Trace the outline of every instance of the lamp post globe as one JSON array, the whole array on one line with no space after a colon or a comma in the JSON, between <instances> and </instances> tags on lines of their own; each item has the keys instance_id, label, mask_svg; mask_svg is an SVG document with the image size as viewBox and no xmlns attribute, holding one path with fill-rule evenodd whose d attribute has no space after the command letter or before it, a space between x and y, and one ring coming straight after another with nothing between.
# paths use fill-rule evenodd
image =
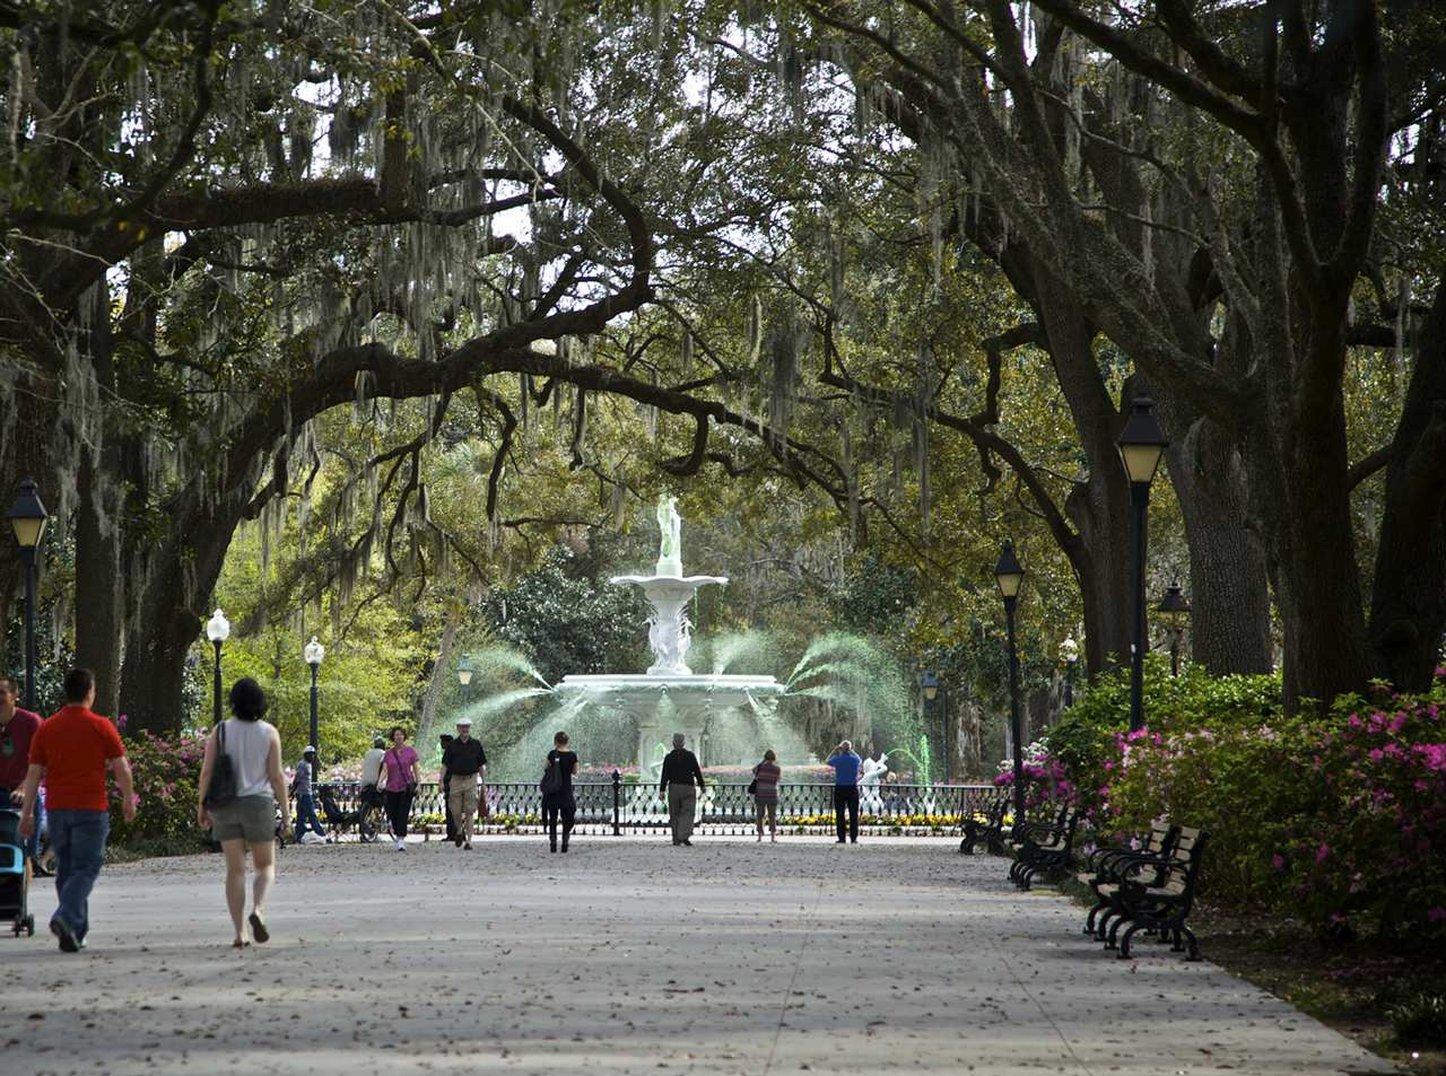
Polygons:
<instances>
[{"instance_id":1,"label":"lamp post globe","mask_svg":"<svg viewBox=\"0 0 1446 1076\"><path fill-rule=\"evenodd\" d=\"M932 709L933 720L937 727L937 732L941 755L944 761L943 772L947 784L949 776L950 749L948 731L948 715L946 706L939 705L941 681L937 674L931 670L926 670L920 674L920 691L926 710Z\"/></svg>"},{"instance_id":2,"label":"lamp post globe","mask_svg":"<svg viewBox=\"0 0 1446 1076\"><path fill-rule=\"evenodd\" d=\"M222 650L224 642L229 638L231 626L221 609L217 607L205 627L206 634L214 649L213 676L213 722L220 723L222 716Z\"/></svg>"},{"instance_id":3,"label":"lamp post globe","mask_svg":"<svg viewBox=\"0 0 1446 1076\"><path fill-rule=\"evenodd\" d=\"M325 656L325 649L314 634L303 648L303 656L310 669L310 719L309 728L311 745L317 748L319 757L320 749L318 719L318 680L319 668Z\"/></svg>"},{"instance_id":4,"label":"lamp post globe","mask_svg":"<svg viewBox=\"0 0 1446 1076\"><path fill-rule=\"evenodd\" d=\"M1079 646L1072 636L1067 636L1060 644L1059 653L1065 665L1064 705L1067 710L1073 705L1073 680L1079 656Z\"/></svg>"},{"instance_id":5,"label":"lamp post globe","mask_svg":"<svg viewBox=\"0 0 1446 1076\"><path fill-rule=\"evenodd\" d=\"M1179 676L1179 657L1181 637L1191 611L1178 582L1170 584L1156 610L1170 635L1171 660L1172 676Z\"/></svg>"},{"instance_id":6,"label":"lamp post globe","mask_svg":"<svg viewBox=\"0 0 1446 1076\"><path fill-rule=\"evenodd\" d=\"M1117 447L1131 488L1131 587L1133 594L1133 610L1131 640L1131 696L1130 729L1137 730L1144 726L1143 681L1146 640L1145 570L1149 489L1169 441L1153 414L1151 399L1137 396L1131 403L1131 409L1117 442Z\"/></svg>"},{"instance_id":7,"label":"lamp post globe","mask_svg":"<svg viewBox=\"0 0 1446 1076\"><path fill-rule=\"evenodd\" d=\"M1017 559L1011 540L1005 540L994 573L997 587L1005 606L1010 690L1012 757L1014 801L1014 824L1016 828L1024 823L1024 799L1022 749L1022 735L1019 699L1019 674L1015 632L1015 610L1025 571Z\"/></svg>"},{"instance_id":8,"label":"lamp post globe","mask_svg":"<svg viewBox=\"0 0 1446 1076\"><path fill-rule=\"evenodd\" d=\"M26 477L19 483L16 499L6 513L21 551L25 592L24 625L25 664L24 691L25 707L32 711L36 709L35 672L36 564L37 551L49 518L33 479Z\"/></svg>"},{"instance_id":9,"label":"lamp post globe","mask_svg":"<svg viewBox=\"0 0 1446 1076\"><path fill-rule=\"evenodd\" d=\"M458 667L457 674L458 681L464 688L471 684L473 676L473 669L468 665L464 663Z\"/></svg>"}]
</instances>

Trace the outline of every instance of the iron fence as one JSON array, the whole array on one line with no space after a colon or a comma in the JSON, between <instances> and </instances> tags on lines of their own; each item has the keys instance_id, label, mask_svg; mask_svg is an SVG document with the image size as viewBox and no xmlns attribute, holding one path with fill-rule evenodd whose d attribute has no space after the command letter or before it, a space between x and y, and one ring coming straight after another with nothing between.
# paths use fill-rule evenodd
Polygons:
<instances>
[{"instance_id":1,"label":"iron fence","mask_svg":"<svg viewBox=\"0 0 1446 1076\"><path fill-rule=\"evenodd\" d=\"M974 784L924 785L888 783L860 788L860 831L870 834L958 836L967 818L985 819L1002 792L992 785ZM610 781L575 781L576 833L597 835L666 832L669 826L666 804L655 786L623 781L616 777ZM490 782L485 785L485 809L476 830L480 833L542 833L541 793L535 782ZM755 832L754 800L743 783L711 783L699 793L694 826L706 834L737 835ZM780 783L777 822L782 833L825 833L834 831L833 785L816 783ZM431 836L444 830L444 805L440 787L435 781L419 784L412 806L410 828ZM330 787L342 812L355 812L361 801L361 786L356 783L332 783ZM379 810L376 816L380 827L386 828Z\"/></svg>"}]
</instances>

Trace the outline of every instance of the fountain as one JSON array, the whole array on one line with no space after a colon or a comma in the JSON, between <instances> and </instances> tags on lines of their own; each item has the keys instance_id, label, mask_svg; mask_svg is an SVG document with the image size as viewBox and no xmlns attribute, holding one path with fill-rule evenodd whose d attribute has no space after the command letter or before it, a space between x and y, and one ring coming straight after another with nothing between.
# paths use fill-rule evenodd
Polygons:
<instances>
[{"instance_id":1,"label":"fountain","mask_svg":"<svg viewBox=\"0 0 1446 1076\"><path fill-rule=\"evenodd\" d=\"M673 732L683 732L704 765L710 764L709 729L717 715L747 710L769 715L786 688L774 676L693 672L686 662L693 636L688 607L701 586L728 584L722 576L685 576L681 553L681 520L674 497L662 496L657 504L657 517L661 534L659 555L652 575L624 575L613 578L612 583L639 585L652 611L645 622L653 662L643 674L574 674L565 676L553 689L564 706L595 706L632 715L637 720L637 759L641 770L653 769L662 761L658 746L668 743Z\"/></svg>"}]
</instances>

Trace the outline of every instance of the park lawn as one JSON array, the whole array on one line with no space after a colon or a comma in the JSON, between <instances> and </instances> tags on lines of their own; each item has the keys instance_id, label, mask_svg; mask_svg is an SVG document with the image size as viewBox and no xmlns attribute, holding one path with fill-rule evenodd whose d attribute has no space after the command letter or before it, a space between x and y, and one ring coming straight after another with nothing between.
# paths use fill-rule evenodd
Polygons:
<instances>
[{"instance_id":1,"label":"park lawn","mask_svg":"<svg viewBox=\"0 0 1446 1076\"><path fill-rule=\"evenodd\" d=\"M1369 939L1328 943L1300 922L1254 917L1208 909L1198 912L1194 922L1206 958L1283 999L1374 1052L1405 1065L1412 1073L1446 1076L1446 1048L1403 1047L1396 1042L1389 1010L1414 992L1446 993L1446 955L1433 946L1401 947L1391 950Z\"/></svg>"}]
</instances>

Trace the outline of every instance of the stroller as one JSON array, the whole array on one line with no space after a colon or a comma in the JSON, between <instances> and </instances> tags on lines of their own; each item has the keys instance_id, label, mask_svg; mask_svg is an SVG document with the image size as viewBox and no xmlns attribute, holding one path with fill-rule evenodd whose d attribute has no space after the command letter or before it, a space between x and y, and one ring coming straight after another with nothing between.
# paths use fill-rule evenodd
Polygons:
<instances>
[{"instance_id":1,"label":"stroller","mask_svg":"<svg viewBox=\"0 0 1446 1076\"><path fill-rule=\"evenodd\" d=\"M34 916L28 911L28 889L29 879L25 850L19 836L19 813L12 809L0 808L0 919L10 919L15 937L24 930L29 937L35 933Z\"/></svg>"},{"instance_id":2,"label":"stroller","mask_svg":"<svg viewBox=\"0 0 1446 1076\"><path fill-rule=\"evenodd\" d=\"M334 786L330 784L318 785L318 796L324 819L334 834L339 835L355 827L360 843L372 843L378 839L378 830L374 819L376 803L368 797L365 788L360 794L357 807L353 810L343 810L338 803Z\"/></svg>"}]
</instances>

